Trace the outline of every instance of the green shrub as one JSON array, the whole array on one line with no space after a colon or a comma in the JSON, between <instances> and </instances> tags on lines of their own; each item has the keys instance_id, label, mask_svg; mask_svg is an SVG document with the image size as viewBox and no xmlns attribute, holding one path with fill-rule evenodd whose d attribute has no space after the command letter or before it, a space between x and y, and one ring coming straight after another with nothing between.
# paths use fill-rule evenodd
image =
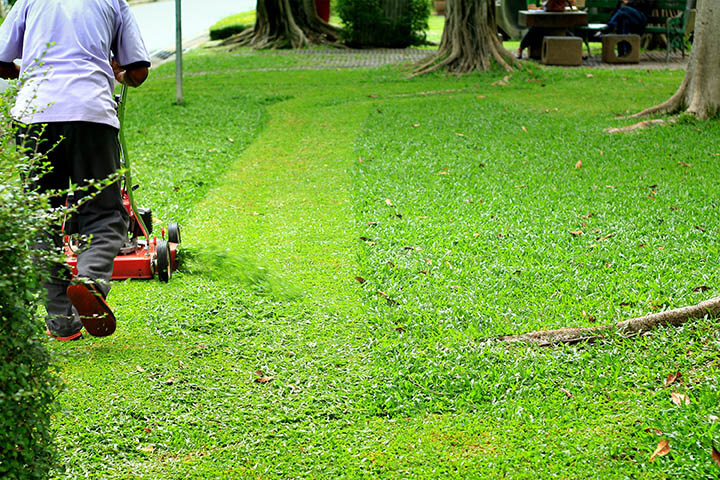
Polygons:
<instances>
[{"instance_id":1,"label":"green shrub","mask_svg":"<svg viewBox=\"0 0 720 480\"><path fill-rule=\"evenodd\" d=\"M252 27L248 25L236 24L210 30L210 40L219 40L227 38L233 35L241 32L247 29Z\"/></svg>"},{"instance_id":2,"label":"green shrub","mask_svg":"<svg viewBox=\"0 0 720 480\"><path fill-rule=\"evenodd\" d=\"M249 28L253 28L255 21L255 11L250 11L225 17L209 28L210 40L219 40L224 39L241 32Z\"/></svg>"},{"instance_id":3,"label":"green shrub","mask_svg":"<svg viewBox=\"0 0 720 480\"><path fill-rule=\"evenodd\" d=\"M52 260L48 253L30 249L40 232L53 222L56 216L49 210L47 197L30 191L20 178L19 172L25 172L24 179L28 178L28 160L19 155L11 142L13 134L9 125L8 107L12 103L11 92L0 95L0 479L46 479L54 459L50 419L53 404L59 383L57 375L52 369L44 335L44 322L38 309L43 297L40 281L41 266Z\"/></svg>"},{"instance_id":4,"label":"green shrub","mask_svg":"<svg viewBox=\"0 0 720 480\"><path fill-rule=\"evenodd\" d=\"M380 47L403 48L413 45L419 45L425 43L425 35L424 31L428 26L428 18L430 14L430 5L428 0L337 0L338 13L344 25L343 38L347 44L358 47L367 46Z\"/></svg>"}]
</instances>

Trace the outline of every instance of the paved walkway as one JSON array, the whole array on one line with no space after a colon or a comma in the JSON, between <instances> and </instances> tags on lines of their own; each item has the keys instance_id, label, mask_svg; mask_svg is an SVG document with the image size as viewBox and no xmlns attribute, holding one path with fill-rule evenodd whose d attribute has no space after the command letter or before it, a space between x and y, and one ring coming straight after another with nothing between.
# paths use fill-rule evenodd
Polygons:
<instances>
[{"instance_id":1,"label":"paved walkway","mask_svg":"<svg viewBox=\"0 0 720 480\"><path fill-rule=\"evenodd\" d=\"M271 56L286 57L291 56L298 60L297 64L287 67L280 67L248 69L242 71L295 70L312 70L358 68L372 68L395 64L414 63L433 53L434 49L345 49L323 48L311 48L295 50L267 50L262 53ZM680 53L671 54L666 63L664 51L643 51L641 55L640 64L608 64L601 61L600 55L595 55L583 61L582 67L593 68L618 69L683 69L687 66L688 56L683 57ZM212 46L219 42L209 42L207 36L194 39L184 45L185 49L193 48L203 45ZM153 66L173 59L173 51L160 51L153 58ZM233 53L238 56L249 56L256 55L255 51L243 50ZM551 68L577 68L575 67L547 67Z\"/></svg>"}]
</instances>

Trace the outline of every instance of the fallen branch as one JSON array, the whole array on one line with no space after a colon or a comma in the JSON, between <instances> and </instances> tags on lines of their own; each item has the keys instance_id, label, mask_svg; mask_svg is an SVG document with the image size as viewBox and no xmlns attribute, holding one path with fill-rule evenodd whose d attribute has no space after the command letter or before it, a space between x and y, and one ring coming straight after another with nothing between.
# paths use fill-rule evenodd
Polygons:
<instances>
[{"instance_id":1,"label":"fallen branch","mask_svg":"<svg viewBox=\"0 0 720 480\"><path fill-rule=\"evenodd\" d=\"M720 316L720 297L716 297L694 305L634 318L610 325L580 328L571 328L531 332L523 334L499 337L500 341L511 342L536 343L542 346L547 346L560 343L570 344L596 340L614 331L626 336L637 335L661 326L679 326L694 318L701 318L707 315Z\"/></svg>"}]
</instances>

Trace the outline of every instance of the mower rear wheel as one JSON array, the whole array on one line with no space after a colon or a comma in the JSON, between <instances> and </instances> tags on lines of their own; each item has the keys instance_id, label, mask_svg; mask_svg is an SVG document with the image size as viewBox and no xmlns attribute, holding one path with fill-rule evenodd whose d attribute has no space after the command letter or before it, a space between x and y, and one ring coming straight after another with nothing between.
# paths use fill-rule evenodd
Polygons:
<instances>
[{"instance_id":1,"label":"mower rear wheel","mask_svg":"<svg viewBox=\"0 0 720 480\"><path fill-rule=\"evenodd\" d=\"M170 256L170 250L167 241L162 240L157 243L156 249L157 259L156 264L158 277L160 281L167 283L171 277Z\"/></svg>"},{"instance_id":2,"label":"mower rear wheel","mask_svg":"<svg viewBox=\"0 0 720 480\"><path fill-rule=\"evenodd\" d=\"M180 225L176 222L170 222L168 226L168 241L174 243L181 244L181 230Z\"/></svg>"}]
</instances>

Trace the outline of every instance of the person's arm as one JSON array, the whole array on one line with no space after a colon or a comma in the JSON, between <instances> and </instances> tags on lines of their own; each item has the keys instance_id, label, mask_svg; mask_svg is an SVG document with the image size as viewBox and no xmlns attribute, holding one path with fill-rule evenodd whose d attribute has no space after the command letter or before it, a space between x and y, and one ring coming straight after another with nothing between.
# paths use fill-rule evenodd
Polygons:
<instances>
[{"instance_id":1,"label":"person's arm","mask_svg":"<svg viewBox=\"0 0 720 480\"><path fill-rule=\"evenodd\" d=\"M131 87L136 87L142 84L147 78L151 64L150 57L145 46L138 25L127 3L122 0L119 4L120 10L117 19L117 29L112 48L113 59L112 66L115 77L118 82Z\"/></svg>"},{"instance_id":2,"label":"person's arm","mask_svg":"<svg viewBox=\"0 0 720 480\"><path fill-rule=\"evenodd\" d=\"M27 1L23 0L18 0L9 12L7 16L0 25L0 77L7 79L14 79L19 77L21 68L14 61L22 58L22 54L24 42L25 26L25 20L27 5Z\"/></svg>"},{"instance_id":3,"label":"person's arm","mask_svg":"<svg viewBox=\"0 0 720 480\"><path fill-rule=\"evenodd\" d=\"M146 80L149 72L145 62L137 62L139 63L125 66L120 66L115 60L111 60L111 64L115 78L118 82L131 87L138 87Z\"/></svg>"},{"instance_id":4,"label":"person's arm","mask_svg":"<svg viewBox=\"0 0 720 480\"><path fill-rule=\"evenodd\" d=\"M9 62L0 62L0 78L7 79L15 79L19 78L20 70L20 66L13 62L7 63Z\"/></svg>"}]
</instances>

